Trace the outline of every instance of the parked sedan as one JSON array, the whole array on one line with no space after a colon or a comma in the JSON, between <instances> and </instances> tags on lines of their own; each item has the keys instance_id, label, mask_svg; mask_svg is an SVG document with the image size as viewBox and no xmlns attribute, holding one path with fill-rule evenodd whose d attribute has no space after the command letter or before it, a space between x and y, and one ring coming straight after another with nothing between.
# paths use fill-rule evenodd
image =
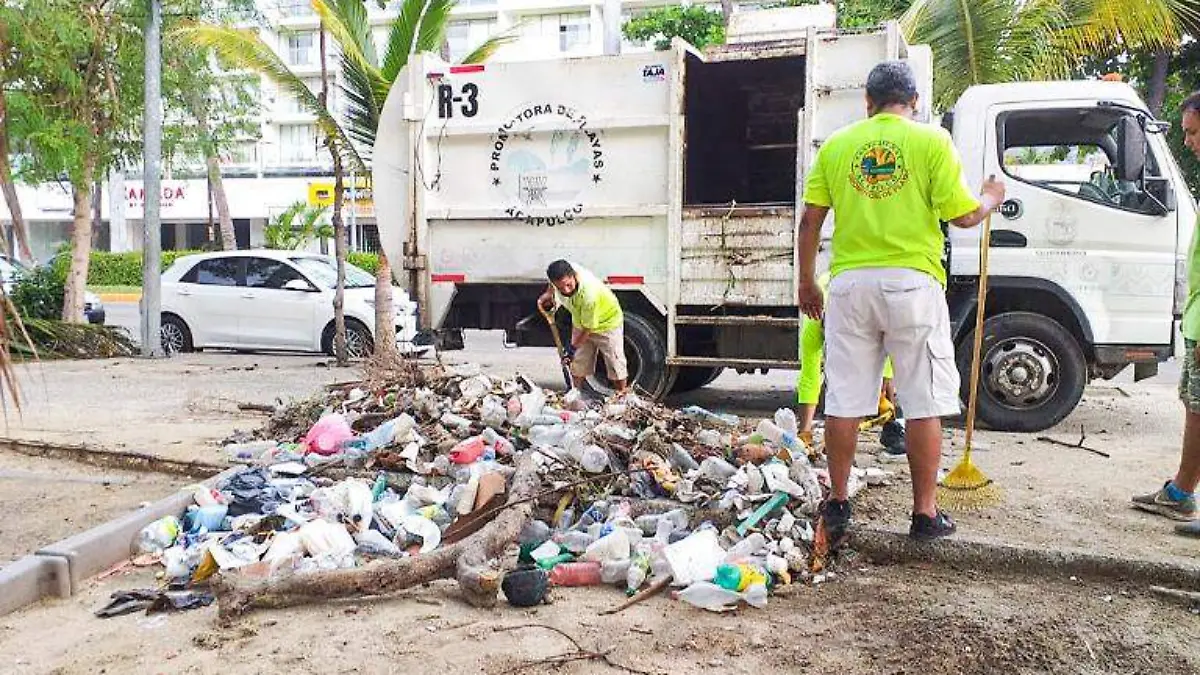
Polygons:
<instances>
[{"instance_id":1,"label":"parked sedan","mask_svg":"<svg viewBox=\"0 0 1200 675\"><path fill-rule=\"evenodd\" d=\"M18 260L7 255L0 254L0 285L3 285L4 291L9 294L14 290L17 278L23 273L27 272L29 268ZM84 311L87 321L92 324L104 325L106 317L105 306L97 295L89 291L85 291L85 304Z\"/></svg>"},{"instance_id":2,"label":"parked sedan","mask_svg":"<svg viewBox=\"0 0 1200 675\"><path fill-rule=\"evenodd\" d=\"M333 353L336 262L333 257L292 251L258 250L211 253L182 257L162 274L162 345L170 353L216 348ZM347 263L344 305L349 356L360 359L373 351L375 316L375 278L370 273ZM402 288L393 287L395 338L402 352L412 351L416 328L416 306Z\"/></svg>"}]
</instances>

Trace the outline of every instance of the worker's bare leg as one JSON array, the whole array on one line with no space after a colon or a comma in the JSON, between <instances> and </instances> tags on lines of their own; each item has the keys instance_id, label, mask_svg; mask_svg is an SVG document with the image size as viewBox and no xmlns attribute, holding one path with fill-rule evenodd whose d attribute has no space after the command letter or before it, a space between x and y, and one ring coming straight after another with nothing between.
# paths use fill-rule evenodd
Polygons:
<instances>
[{"instance_id":1,"label":"worker's bare leg","mask_svg":"<svg viewBox=\"0 0 1200 675\"><path fill-rule=\"evenodd\" d=\"M832 492L830 498L836 501L844 501L848 499L848 481L855 456L859 425L862 418L840 418L827 415L825 423L825 439Z\"/></svg>"},{"instance_id":2,"label":"worker's bare leg","mask_svg":"<svg viewBox=\"0 0 1200 675\"><path fill-rule=\"evenodd\" d=\"M1186 416L1181 455L1179 467L1173 481L1176 488L1185 492L1195 492L1200 481L1200 413L1188 411Z\"/></svg>"},{"instance_id":3,"label":"worker's bare leg","mask_svg":"<svg viewBox=\"0 0 1200 675\"><path fill-rule=\"evenodd\" d=\"M934 417L924 419L907 421L907 451L913 488L913 513L935 516L937 512L936 499L937 474L940 460L942 437L941 418Z\"/></svg>"}]
</instances>

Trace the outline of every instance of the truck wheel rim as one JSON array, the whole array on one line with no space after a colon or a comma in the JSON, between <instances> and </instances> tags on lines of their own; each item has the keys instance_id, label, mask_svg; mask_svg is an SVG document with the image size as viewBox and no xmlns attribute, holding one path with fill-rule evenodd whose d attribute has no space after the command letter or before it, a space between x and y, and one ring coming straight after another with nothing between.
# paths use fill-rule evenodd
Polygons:
<instances>
[{"instance_id":1,"label":"truck wheel rim","mask_svg":"<svg viewBox=\"0 0 1200 675\"><path fill-rule=\"evenodd\" d=\"M1026 337L1018 337L1000 341L989 349L981 365L984 388L992 399L1004 407L1016 410L1027 410L1042 405L1056 393L1059 385L1060 364L1054 353L1039 341Z\"/></svg>"},{"instance_id":2,"label":"truck wheel rim","mask_svg":"<svg viewBox=\"0 0 1200 675\"><path fill-rule=\"evenodd\" d=\"M165 352L169 354L178 353L182 352L184 344L184 336L182 330L176 325L168 323L162 325L160 329L160 334L162 346Z\"/></svg>"}]
</instances>

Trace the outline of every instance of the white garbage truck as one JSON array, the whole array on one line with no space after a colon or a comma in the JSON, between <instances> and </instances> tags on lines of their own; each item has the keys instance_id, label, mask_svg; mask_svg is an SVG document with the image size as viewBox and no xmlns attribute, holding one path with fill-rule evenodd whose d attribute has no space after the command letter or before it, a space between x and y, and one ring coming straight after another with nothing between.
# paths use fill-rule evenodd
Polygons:
<instances>
[{"instance_id":1,"label":"white garbage truck","mask_svg":"<svg viewBox=\"0 0 1200 675\"><path fill-rule=\"evenodd\" d=\"M799 368L796 239L804 177L825 137L865 115L866 74L881 60L907 59L918 75L923 93L919 118L950 130L972 186L993 174L1007 182L1007 199L993 218L979 417L997 430L1036 431L1055 425L1074 409L1091 379L1112 378L1131 365L1136 379L1152 376L1173 353L1186 289L1185 262L1197 209L1159 123L1128 84L1105 81L1017 83L972 87L943 116L931 116L932 60L928 47L907 44L894 22L869 31L841 32L828 24L795 26L786 8L735 16L727 44L701 52L678 39L665 51L466 66L448 65L432 54L415 55L386 100L373 157L377 216L382 247L419 308L421 325L441 349L462 348L464 329L503 330L514 345L549 346L551 337L535 306L548 262L562 258L584 265L612 287L624 305L626 350L633 384L657 397L703 387L726 369L749 372ZM957 361L966 383L976 308L980 229L948 228L945 258ZM607 383L602 364L588 383L602 392Z\"/></svg>"}]
</instances>

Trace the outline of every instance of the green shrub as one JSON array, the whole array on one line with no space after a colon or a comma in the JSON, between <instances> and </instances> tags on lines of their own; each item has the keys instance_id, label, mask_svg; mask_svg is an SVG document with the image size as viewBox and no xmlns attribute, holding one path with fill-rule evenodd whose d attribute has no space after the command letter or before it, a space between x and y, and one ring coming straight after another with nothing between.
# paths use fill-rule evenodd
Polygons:
<instances>
[{"instance_id":1,"label":"green shrub","mask_svg":"<svg viewBox=\"0 0 1200 675\"><path fill-rule=\"evenodd\" d=\"M374 275L376 274L379 266L379 259L378 254L366 252L353 252L347 254L347 262L360 268Z\"/></svg>"},{"instance_id":2,"label":"green shrub","mask_svg":"<svg viewBox=\"0 0 1200 675\"><path fill-rule=\"evenodd\" d=\"M12 296L12 300L18 312L24 321L35 320L57 320L61 318L63 307L66 275L58 265L51 267L38 267L21 273L15 284Z\"/></svg>"},{"instance_id":3,"label":"green shrub","mask_svg":"<svg viewBox=\"0 0 1200 675\"><path fill-rule=\"evenodd\" d=\"M94 286L142 286L142 252L111 253L107 252L92 252L87 283ZM180 257L198 253L200 251L177 251L172 250L161 252L161 269L165 270ZM69 267L69 256L61 256L55 260L55 266Z\"/></svg>"}]
</instances>

